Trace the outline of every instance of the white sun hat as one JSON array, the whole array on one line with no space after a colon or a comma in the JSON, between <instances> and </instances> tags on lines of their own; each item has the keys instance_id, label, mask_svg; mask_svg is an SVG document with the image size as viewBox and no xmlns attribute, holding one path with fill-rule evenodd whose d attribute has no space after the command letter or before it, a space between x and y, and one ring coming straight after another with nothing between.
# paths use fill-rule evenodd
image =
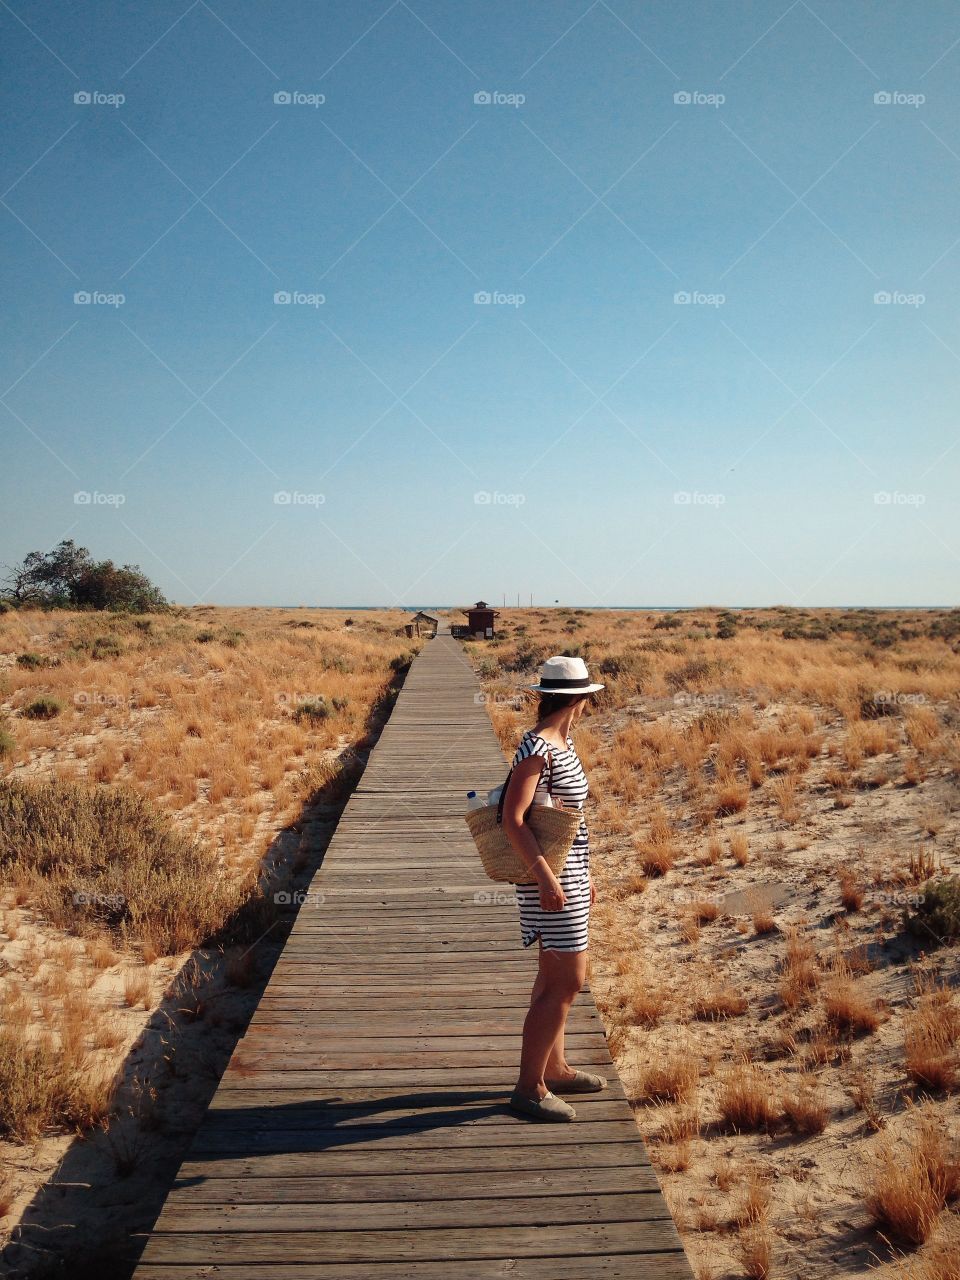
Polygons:
<instances>
[{"instance_id":1,"label":"white sun hat","mask_svg":"<svg viewBox=\"0 0 960 1280\"><path fill-rule=\"evenodd\" d=\"M606 687L603 683L591 682L586 665L582 658L564 655L555 655L545 660L540 669L539 683L525 687L543 693L576 694L593 692Z\"/></svg>"}]
</instances>

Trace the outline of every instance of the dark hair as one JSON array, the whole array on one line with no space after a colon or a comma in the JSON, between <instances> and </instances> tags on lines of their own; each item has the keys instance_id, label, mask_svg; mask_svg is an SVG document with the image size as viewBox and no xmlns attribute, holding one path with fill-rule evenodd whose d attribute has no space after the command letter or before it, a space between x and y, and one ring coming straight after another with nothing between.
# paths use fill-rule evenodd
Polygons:
<instances>
[{"instance_id":1,"label":"dark hair","mask_svg":"<svg viewBox=\"0 0 960 1280\"><path fill-rule=\"evenodd\" d=\"M538 722L559 710L571 706L592 696L590 693L580 693L572 694L552 692L545 692L540 694L538 706Z\"/></svg>"}]
</instances>

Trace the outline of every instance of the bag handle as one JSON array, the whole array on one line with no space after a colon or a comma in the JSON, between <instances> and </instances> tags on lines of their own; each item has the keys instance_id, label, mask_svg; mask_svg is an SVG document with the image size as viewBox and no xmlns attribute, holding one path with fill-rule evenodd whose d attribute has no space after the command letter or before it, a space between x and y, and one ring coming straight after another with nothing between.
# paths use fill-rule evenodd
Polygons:
<instances>
[{"instance_id":1,"label":"bag handle","mask_svg":"<svg viewBox=\"0 0 960 1280\"><path fill-rule=\"evenodd\" d=\"M501 826L504 803L507 791L514 769L511 767L501 790L497 808L497 824ZM546 760L548 769L547 786L547 793L552 796L552 779L553 757L552 752L548 752L545 757L541 755L540 775L543 773L543 761ZM533 801L524 815L525 819L529 814Z\"/></svg>"}]
</instances>

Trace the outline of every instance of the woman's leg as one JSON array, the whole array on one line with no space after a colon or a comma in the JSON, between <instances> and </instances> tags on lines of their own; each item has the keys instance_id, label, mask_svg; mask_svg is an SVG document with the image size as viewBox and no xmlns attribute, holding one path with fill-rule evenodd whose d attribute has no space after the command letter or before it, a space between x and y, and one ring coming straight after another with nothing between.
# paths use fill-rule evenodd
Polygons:
<instances>
[{"instance_id":1,"label":"woman's leg","mask_svg":"<svg viewBox=\"0 0 960 1280\"><path fill-rule=\"evenodd\" d=\"M576 1074L575 1070L567 1064L565 1056L565 1034L566 1020L569 1010L569 1005L564 1018L559 1033L550 1050L544 1072L544 1080L549 1079L555 1083L572 1079ZM582 971L579 981L578 990L582 988L585 980L587 965L587 949L573 954L582 960Z\"/></svg>"},{"instance_id":2,"label":"woman's leg","mask_svg":"<svg viewBox=\"0 0 960 1280\"><path fill-rule=\"evenodd\" d=\"M531 996L531 1003L524 1022L520 1069L517 1091L529 1097L543 1097L547 1091L544 1079L548 1066L557 1068L560 1079L567 1073L563 1059L563 1033L566 1016L575 997L584 984L586 969L586 952L564 952L545 949L541 945L539 971Z\"/></svg>"}]
</instances>

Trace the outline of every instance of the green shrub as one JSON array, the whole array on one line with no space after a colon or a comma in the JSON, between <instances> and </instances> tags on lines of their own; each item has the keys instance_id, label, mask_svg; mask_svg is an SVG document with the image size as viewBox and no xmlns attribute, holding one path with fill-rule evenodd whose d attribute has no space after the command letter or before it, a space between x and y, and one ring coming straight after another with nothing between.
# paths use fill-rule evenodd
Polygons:
<instances>
[{"instance_id":1,"label":"green shrub","mask_svg":"<svg viewBox=\"0 0 960 1280\"><path fill-rule=\"evenodd\" d=\"M960 875L952 875L941 879L928 881L924 886L922 899L913 913L904 911L904 926L928 945L935 945L960 939Z\"/></svg>"},{"instance_id":2,"label":"green shrub","mask_svg":"<svg viewBox=\"0 0 960 1280\"><path fill-rule=\"evenodd\" d=\"M654 630L673 630L678 629L684 625L683 619L677 615L666 615L658 620L654 625Z\"/></svg>"},{"instance_id":3,"label":"green shrub","mask_svg":"<svg viewBox=\"0 0 960 1280\"><path fill-rule=\"evenodd\" d=\"M8 756L13 752L16 744L16 740L6 727L0 727L0 758Z\"/></svg>"},{"instance_id":4,"label":"green shrub","mask_svg":"<svg viewBox=\"0 0 960 1280\"><path fill-rule=\"evenodd\" d=\"M716 629L716 637L723 640L728 639L735 638L737 634L736 620L733 614L725 613L719 617Z\"/></svg>"},{"instance_id":5,"label":"green shrub","mask_svg":"<svg viewBox=\"0 0 960 1280\"><path fill-rule=\"evenodd\" d=\"M47 656L33 651L29 651L18 655L16 661L18 666L28 670L34 670L46 668L56 665L56 662Z\"/></svg>"},{"instance_id":6,"label":"green shrub","mask_svg":"<svg viewBox=\"0 0 960 1280\"><path fill-rule=\"evenodd\" d=\"M294 719L299 722L305 720L316 722L324 720L331 714L329 706L324 698L319 698L302 702L296 708L294 712Z\"/></svg>"},{"instance_id":7,"label":"green shrub","mask_svg":"<svg viewBox=\"0 0 960 1280\"><path fill-rule=\"evenodd\" d=\"M203 644L212 642L215 638L215 632L211 630L202 630L197 633L195 638L197 642Z\"/></svg>"},{"instance_id":8,"label":"green shrub","mask_svg":"<svg viewBox=\"0 0 960 1280\"><path fill-rule=\"evenodd\" d=\"M59 699L48 696L41 696L25 706L23 712L24 717L34 720L46 720L53 719L63 711L63 704Z\"/></svg>"},{"instance_id":9,"label":"green shrub","mask_svg":"<svg viewBox=\"0 0 960 1280\"><path fill-rule=\"evenodd\" d=\"M540 646L532 646L525 642L518 646L513 660L504 663L506 670L517 672L522 672L539 668L547 655Z\"/></svg>"},{"instance_id":10,"label":"green shrub","mask_svg":"<svg viewBox=\"0 0 960 1280\"><path fill-rule=\"evenodd\" d=\"M0 784L0 880L26 886L31 905L56 925L84 935L109 932L121 943L132 944L146 928L162 954L173 954L198 945L220 926L232 903L220 883L214 855L175 829L170 819L130 788L7 779Z\"/></svg>"},{"instance_id":11,"label":"green shrub","mask_svg":"<svg viewBox=\"0 0 960 1280\"><path fill-rule=\"evenodd\" d=\"M108 658L122 656L122 647L119 640L116 636L108 634L94 638L91 655L94 659L103 660Z\"/></svg>"},{"instance_id":12,"label":"green shrub","mask_svg":"<svg viewBox=\"0 0 960 1280\"><path fill-rule=\"evenodd\" d=\"M641 653L611 653L601 659L598 665L599 672L603 675L615 678L626 678L631 679L639 683L649 676L651 667L649 658Z\"/></svg>"},{"instance_id":13,"label":"green shrub","mask_svg":"<svg viewBox=\"0 0 960 1280\"><path fill-rule=\"evenodd\" d=\"M694 658L688 660L680 667L667 673L666 680L669 687L675 691L679 691L690 685L695 685L718 674L721 668L721 663L704 658Z\"/></svg>"}]
</instances>

